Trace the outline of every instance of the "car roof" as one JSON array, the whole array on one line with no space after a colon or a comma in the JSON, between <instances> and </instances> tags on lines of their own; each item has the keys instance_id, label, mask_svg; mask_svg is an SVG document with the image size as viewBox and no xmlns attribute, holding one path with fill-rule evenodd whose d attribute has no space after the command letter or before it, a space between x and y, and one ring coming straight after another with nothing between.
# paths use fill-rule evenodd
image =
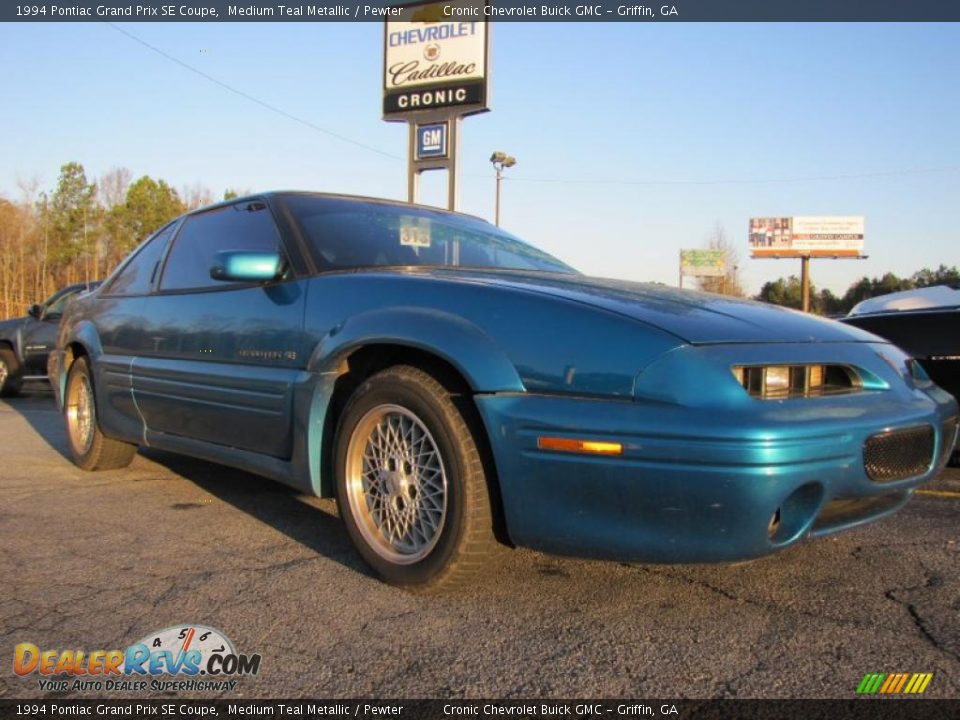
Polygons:
<instances>
[{"instance_id":1,"label":"car roof","mask_svg":"<svg viewBox=\"0 0 960 720\"><path fill-rule=\"evenodd\" d=\"M415 208L452 216L478 220L486 224L491 224L488 220L479 216L445 209L439 207L390 199L368 196L311 191L297 190L276 190L257 193L253 193L208 205L186 213L183 217L235 204L239 202L261 200L266 198L298 195L352 201L360 203L379 204L395 207Z\"/></svg>"},{"instance_id":2,"label":"car roof","mask_svg":"<svg viewBox=\"0 0 960 720\"><path fill-rule=\"evenodd\" d=\"M849 315L854 316L874 314L925 311L939 309L960 308L960 286L940 285L897 292L867 299L859 303L850 311Z\"/></svg>"}]
</instances>

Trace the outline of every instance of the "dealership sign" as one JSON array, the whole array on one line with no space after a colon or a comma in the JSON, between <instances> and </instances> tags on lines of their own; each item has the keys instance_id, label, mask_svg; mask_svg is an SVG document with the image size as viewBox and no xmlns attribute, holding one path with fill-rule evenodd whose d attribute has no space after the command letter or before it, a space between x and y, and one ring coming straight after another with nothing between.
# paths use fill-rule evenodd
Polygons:
<instances>
[{"instance_id":1,"label":"dealership sign","mask_svg":"<svg viewBox=\"0 0 960 720\"><path fill-rule=\"evenodd\" d=\"M416 160L432 158L448 158L448 133L449 123L445 121L420 125L416 125Z\"/></svg>"},{"instance_id":2,"label":"dealership sign","mask_svg":"<svg viewBox=\"0 0 960 720\"><path fill-rule=\"evenodd\" d=\"M771 257L859 257L863 254L864 238L864 218L860 216L797 216L793 217L769 217L751 218L749 226L749 240L751 256L756 258Z\"/></svg>"},{"instance_id":3,"label":"dealership sign","mask_svg":"<svg viewBox=\"0 0 960 720\"><path fill-rule=\"evenodd\" d=\"M484 9L491 0L469 0L465 2L428 3L403 6L385 22L384 55L383 115L387 118L446 108L461 108L465 114L487 110L489 38L488 25L485 21L462 21L462 9L468 6L478 8L477 14L465 17L484 17Z\"/></svg>"},{"instance_id":4,"label":"dealership sign","mask_svg":"<svg viewBox=\"0 0 960 720\"><path fill-rule=\"evenodd\" d=\"M721 250L711 250L694 249L680 251L681 263L681 273L688 276L703 277L724 277L726 273L725 253Z\"/></svg>"}]
</instances>

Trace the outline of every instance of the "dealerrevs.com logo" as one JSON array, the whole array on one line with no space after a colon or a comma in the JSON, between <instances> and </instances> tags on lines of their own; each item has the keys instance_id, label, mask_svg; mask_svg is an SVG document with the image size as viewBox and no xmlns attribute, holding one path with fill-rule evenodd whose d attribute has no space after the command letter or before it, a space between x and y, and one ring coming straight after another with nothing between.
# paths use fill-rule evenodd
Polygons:
<instances>
[{"instance_id":1,"label":"dealerrevs.com logo","mask_svg":"<svg viewBox=\"0 0 960 720\"><path fill-rule=\"evenodd\" d=\"M123 650L40 649L36 644L27 642L16 645L14 651L13 670L19 676L39 675L39 688L43 691L132 691L136 692L181 691L231 691L237 686L239 677L254 676L260 671L261 654L239 654L228 637L213 628L194 623L170 627L151 633Z\"/></svg>"}]
</instances>

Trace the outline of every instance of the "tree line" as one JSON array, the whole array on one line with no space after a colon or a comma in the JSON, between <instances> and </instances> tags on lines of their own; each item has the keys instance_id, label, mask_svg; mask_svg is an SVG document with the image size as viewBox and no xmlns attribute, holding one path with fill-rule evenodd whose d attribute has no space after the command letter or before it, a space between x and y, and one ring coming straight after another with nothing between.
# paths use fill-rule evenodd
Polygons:
<instances>
[{"instance_id":1,"label":"tree line","mask_svg":"<svg viewBox=\"0 0 960 720\"><path fill-rule=\"evenodd\" d=\"M145 176L134 180L128 168L114 168L95 180L89 180L82 163L70 162L62 165L55 188L38 192L38 182L20 183L20 198L10 199L0 196L0 318L22 315L30 304L41 301L65 285L102 279L148 234L184 212L212 203L217 199L211 191L200 184L184 188L179 192L164 181ZM223 192L224 200L238 195L235 190Z\"/></svg>"},{"instance_id":2,"label":"tree line","mask_svg":"<svg viewBox=\"0 0 960 720\"><path fill-rule=\"evenodd\" d=\"M900 277L893 273L889 272L880 277L863 277L851 284L845 293L841 296L836 295L828 289L816 290L815 286L811 285L811 310L818 314L829 316L845 315L858 303L867 299L895 292L939 285L960 285L960 270L955 266L951 267L941 264L936 270L924 268L907 277ZM756 299L774 304L797 309L801 308L801 281L796 275L765 283Z\"/></svg>"},{"instance_id":3,"label":"tree line","mask_svg":"<svg viewBox=\"0 0 960 720\"><path fill-rule=\"evenodd\" d=\"M65 285L102 279L147 235L181 214L218 200L210 190L199 184L182 188L179 192L161 179L156 180L146 175L134 180L128 168L116 167L94 181L88 179L82 163L70 162L62 166L55 189L39 191L37 182L20 183L20 197L12 200L0 196L0 318L22 315L28 305L42 300ZM878 278L864 277L852 284L843 296L811 287L811 310L822 315L843 315L863 299L903 290L946 284L960 284L960 270L942 265L935 270L924 268L903 279L890 272ZM706 248L722 251L726 258L726 278L698 278L701 290L744 297L739 255L720 224L716 226L705 243ZM792 308L801 307L801 284L795 275L765 283L755 299ZM227 199L243 194L228 188L221 197Z\"/></svg>"},{"instance_id":4,"label":"tree line","mask_svg":"<svg viewBox=\"0 0 960 720\"><path fill-rule=\"evenodd\" d=\"M844 316L857 304L866 299L900 291L942 285L960 286L960 269L942 264L936 270L924 268L907 277L901 277L889 272L880 277L863 277L852 283L841 297L826 289L818 290L811 283L811 312L827 316ZM697 279L699 290L740 297L746 297L740 272L740 257L735 247L728 239L725 229L718 222L704 243L703 248L724 252L726 267L726 277L702 277ZM754 299L800 310L802 303L802 288L800 279L795 274L788 277L766 282Z\"/></svg>"}]
</instances>

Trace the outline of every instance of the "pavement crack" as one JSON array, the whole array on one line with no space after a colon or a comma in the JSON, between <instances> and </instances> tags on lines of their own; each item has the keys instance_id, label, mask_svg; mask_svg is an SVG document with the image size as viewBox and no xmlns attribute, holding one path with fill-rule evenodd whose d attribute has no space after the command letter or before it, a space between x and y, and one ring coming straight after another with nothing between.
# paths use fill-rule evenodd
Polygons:
<instances>
[{"instance_id":1,"label":"pavement crack","mask_svg":"<svg viewBox=\"0 0 960 720\"><path fill-rule=\"evenodd\" d=\"M917 631L930 645L943 654L960 662L960 654L957 650L946 646L944 642L940 640L922 616L916 604L900 597L900 593L909 593L921 590L940 587L943 583L943 578L920 563L924 573L924 580L921 584L905 587L894 587L885 591L884 596L889 600L902 606L906 611Z\"/></svg>"}]
</instances>

